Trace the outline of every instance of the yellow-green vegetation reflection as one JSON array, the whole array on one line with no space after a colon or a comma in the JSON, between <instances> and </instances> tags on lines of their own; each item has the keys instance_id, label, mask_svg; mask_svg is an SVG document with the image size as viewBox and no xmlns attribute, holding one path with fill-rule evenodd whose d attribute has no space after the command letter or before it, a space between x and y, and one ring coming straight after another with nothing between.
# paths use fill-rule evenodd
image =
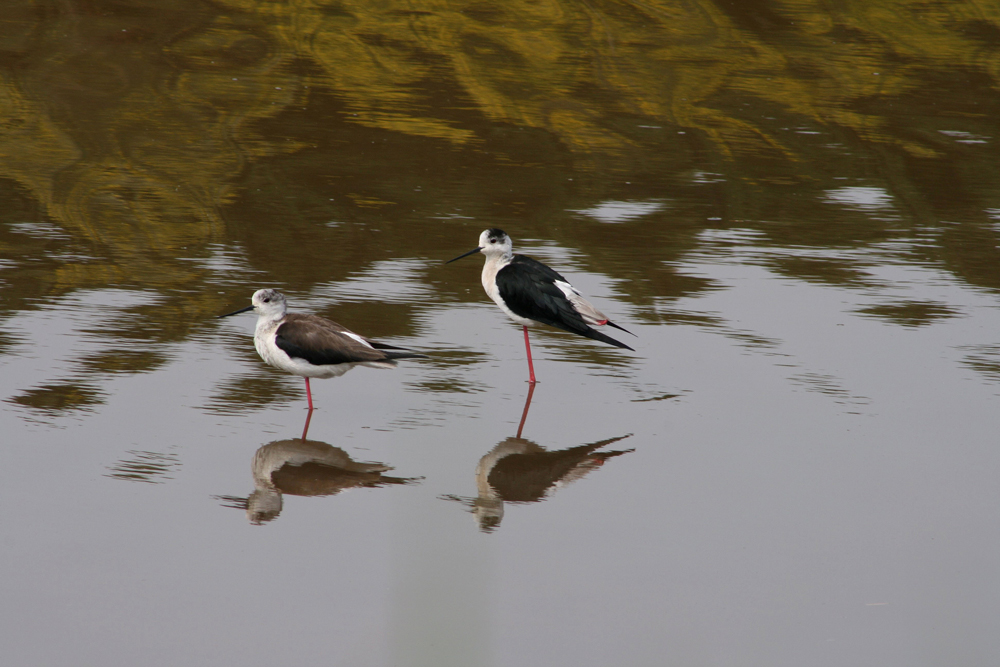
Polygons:
<instances>
[{"instance_id":1,"label":"yellow-green vegetation reflection","mask_svg":"<svg viewBox=\"0 0 1000 667\"><path fill-rule=\"evenodd\" d=\"M542 239L574 252L575 263L628 285L620 294L649 322L688 316L657 309L662 300L712 289L709 280L675 272L675 260L706 245L705 231L754 230L740 242L772 247L874 247L892 240L922 238L902 253L902 261L939 266L976 285L1000 290L993 218L1000 218L1000 169L992 145L1000 132L1000 5L994 2L697 0L670 2L379 2L216 0L8 0L0 17L0 252L7 288L0 296L9 312L86 288L131 287L173 295L150 311L149 341L180 340L231 303L236 290L269 285L301 291L345 280L391 258L443 259L487 225L507 227L517 239ZM806 256L774 259L772 268L807 280L858 285L868 282L862 261ZM371 336L411 333L411 309L397 308ZM645 211L632 217L600 218L601 203ZM474 298L448 283L432 285L444 301Z\"/></svg>"}]
</instances>

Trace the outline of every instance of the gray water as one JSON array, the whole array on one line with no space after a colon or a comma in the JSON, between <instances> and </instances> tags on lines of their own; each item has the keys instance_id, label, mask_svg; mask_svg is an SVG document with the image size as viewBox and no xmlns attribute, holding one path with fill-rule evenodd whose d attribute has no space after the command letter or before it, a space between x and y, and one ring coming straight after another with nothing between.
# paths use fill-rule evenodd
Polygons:
<instances>
[{"instance_id":1,"label":"gray water","mask_svg":"<svg viewBox=\"0 0 1000 667\"><path fill-rule=\"evenodd\" d=\"M846 10L764 3L354 5L350 3L18 1L0 16L0 545L0 651L5 665L830 665L992 665L1000 656L997 509L1000 282L996 36L1000 20L989 3L876 2ZM634 338L614 331L634 353L540 326L531 335L537 384L530 394L522 333L482 292L478 255L446 266L488 227L505 228L519 251L551 264ZM252 314L220 320L262 286L282 289L295 312L317 312L367 336L428 354L392 370L362 369L311 384L316 409L308 419L303 380L264 365L254 350Z\"/></svg>"}]
</instances>

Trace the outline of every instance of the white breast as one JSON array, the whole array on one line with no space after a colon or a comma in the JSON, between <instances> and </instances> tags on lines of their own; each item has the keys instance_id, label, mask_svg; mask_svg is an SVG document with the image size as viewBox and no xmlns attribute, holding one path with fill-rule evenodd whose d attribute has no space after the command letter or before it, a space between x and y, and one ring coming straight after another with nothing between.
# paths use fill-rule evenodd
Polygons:
<instances>
[{"instance_id":1,"label":"white breast","mask_svg":"<svg viewBox=\"0 0 1000 667\"><path fill-rule=\"evenodd\" d=\"M482 275L482 284L487 294L501 309L505 313L518 324L532 326L538 324L535 321L519 316L509 309L500 296L498 288L496 284L496 276L500 269L504 268L510 261L505 262L501 259L488 258L485 264Z\"/></svg>"}]
</instances>

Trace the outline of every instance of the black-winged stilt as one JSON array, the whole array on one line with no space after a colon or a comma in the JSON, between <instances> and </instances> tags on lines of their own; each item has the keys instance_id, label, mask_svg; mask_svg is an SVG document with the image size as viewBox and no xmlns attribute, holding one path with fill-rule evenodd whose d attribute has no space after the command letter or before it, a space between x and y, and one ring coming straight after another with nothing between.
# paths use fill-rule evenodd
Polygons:
<instances>
[{"instance_id":1,"label":"black-winged stilt","mask_svg":"<svg viewBox=\"0 0 1000 667\"><path fill-rule=\"evenodd\" d=\"M307 391L309 411L313 409L310 384L310 378L325 378L338 377L356 366L383 368L395 368L397 359L423 358L427 356L365 338L336 323L316 315L287 313L287 301L283 294L273 289L260 289L253 294L250 306L219 316L226 317L253 310L258 314L254 342L259 355L267 364L304 378Z\"/></svg>"},{"instance_id":2,"label":"black-winged stilt","mask_svg":"<svg viewBox=\"0 0 1000 667\"><path fill-rule=\"evenodd\" d=\"M528 326L541 323L618 347L633 350L627 345L591 327L605 325L633 334L610 320L590 303L560 274L543 263L526 256L512 253L512 240L502 229L492 228L482 232L477 247L447 262L449 263L478 252L486 256L482 277L482 283L487 294L508 316L523 327L529 369L530 383L536 383L528 336Z\"/></svg>"}]
</instances>

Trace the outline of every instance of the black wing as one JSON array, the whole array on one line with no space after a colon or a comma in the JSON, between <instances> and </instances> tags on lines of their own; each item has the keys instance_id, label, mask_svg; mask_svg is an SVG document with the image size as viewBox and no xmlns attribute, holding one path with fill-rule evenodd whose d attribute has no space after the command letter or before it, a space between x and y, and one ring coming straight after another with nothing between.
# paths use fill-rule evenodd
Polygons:
<instances>
[{"instance_id":1,"label":"black wing","mask_svg":"<svg viewBox=\"0 0 1000 667\"><path fill-rule=\"evenodd\" d=\"M510 263L498 271L496 278L499 294L509 309L519 316L530 319L618 347L628 349L632 348L590 327L576 311L563 292L553 283L557 280L568 283L559 273L542 263L524 255L515 255Z\"/></svg>"}]
</instances>

